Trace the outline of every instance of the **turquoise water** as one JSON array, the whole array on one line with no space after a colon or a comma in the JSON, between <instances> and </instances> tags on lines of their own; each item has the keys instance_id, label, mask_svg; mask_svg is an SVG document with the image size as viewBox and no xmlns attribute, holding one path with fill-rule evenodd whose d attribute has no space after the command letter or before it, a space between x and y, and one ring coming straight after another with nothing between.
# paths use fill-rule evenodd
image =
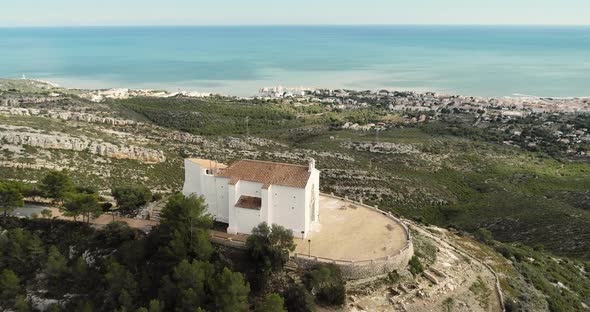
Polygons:
<instances>
[{"instance_id":1,"label":"turquoise water","mask_svg":"<svg viewBox=\"0 0 590 312\"><path fill-rule=\"evenodd\" d=\"M176 89L217 92L234 95L254 95L260 87L281 85L289 86L366 89L425 90L469 95L500 96L519 94L546 96L590 96L590 27L442 26L305 26L237 27L135 27L71 28L0 28L0 77L15 78L24 74L29 78L47 79L68 87L118 87Z\"/></svg>"}]
</instances>

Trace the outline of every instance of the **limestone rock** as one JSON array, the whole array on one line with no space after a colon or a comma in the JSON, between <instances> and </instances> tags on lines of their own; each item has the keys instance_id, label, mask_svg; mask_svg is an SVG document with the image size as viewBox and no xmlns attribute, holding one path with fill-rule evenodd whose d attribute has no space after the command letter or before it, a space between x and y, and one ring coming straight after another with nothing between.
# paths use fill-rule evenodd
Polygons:
<instances>
[{"instance_id":1,"label":"limestone rock","mask_svg":"<svg viewBox=\"0 0 590 312\"><path fill-rule=\"evenodd\" d=\"M0 128L0 141L14 145L25 145L49 149L58 149L78 151L86 151L93 154L111 158L136 160L147 163L159 163L167 160L162 151L155 150L132 145L116 145L112 143L93 140L83 137L75 137L62 133L50 132L52 133L41 133L30 128L22 128L5 126Z\"/></svg>"}]
</instances>

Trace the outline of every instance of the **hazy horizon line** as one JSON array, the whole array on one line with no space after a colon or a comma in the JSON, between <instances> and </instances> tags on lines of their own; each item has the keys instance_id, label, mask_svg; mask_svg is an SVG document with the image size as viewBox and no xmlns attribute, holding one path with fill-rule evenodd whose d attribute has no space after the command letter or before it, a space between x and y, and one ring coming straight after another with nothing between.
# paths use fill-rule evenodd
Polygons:
<instances>
[{"instance_id":1,"label":"hazy horizon line","mask_svg":"<svg viewBox=\"0 0 590 312\"><path fill-rule=\"evenodd\" d=\"M0 25L0 28L108 28L125 27L129 28L150 27L238 27L316 27L320 26L327 27L347 27L354 26L358 27L393 26L421 26L430 27L434 26L455 27L475 26L486 27L590 27L590 24L511 24L507 23L495 24L478 24L472 23L458 24L435 24L437 23L430 24L416 23L418 24L406 23L382 23L376 24L362 23L346 24L342 23L326 24L297 24L292 24L106 24L66 25Z\"/></svg>"}]
</instances>

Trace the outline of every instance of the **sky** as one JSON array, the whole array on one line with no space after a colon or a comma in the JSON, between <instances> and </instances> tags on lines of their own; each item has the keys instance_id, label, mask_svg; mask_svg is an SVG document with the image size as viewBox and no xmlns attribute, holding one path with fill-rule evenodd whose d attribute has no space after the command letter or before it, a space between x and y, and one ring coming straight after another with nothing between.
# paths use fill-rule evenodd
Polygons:
<instances>
[{"instance_id":1,"label":"sky","mask_svg":"<svg viewBox=\"0 0 590 312\"><path fill-rule=\"evenodd\" d=\"M590 0L357 0L353 1L349 0L17 0L0 3L0 26L7 27L34 26L64 26L165 25L276 25L321 24L497 24L590 25Z\"/></svg>"}]
</instances>

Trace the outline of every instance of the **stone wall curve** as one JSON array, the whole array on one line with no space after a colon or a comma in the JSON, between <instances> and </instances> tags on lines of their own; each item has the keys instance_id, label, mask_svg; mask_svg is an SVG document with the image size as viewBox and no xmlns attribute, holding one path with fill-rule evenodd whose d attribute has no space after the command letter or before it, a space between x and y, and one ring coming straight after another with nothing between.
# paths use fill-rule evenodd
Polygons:
<instances>
[{"instance_id":1,"label":"stone wall curve","mask_svg":"<svg viewBox=\"0 0 590 312\"><path fill-rule=\"evenodd\" d=\"M291 260L301 267L306 268L310 268L322 263L329 264L333 264L339 267L342 273L344 279L349 280L363 279L386 274L396 270L402 269L407 265L414 253L410 230L405 223L388 212L383 211L377 208L330 194L322 194L320 195L352 203L363 208L370 209L387 217L399 225L404 229L406 237L406 244L397 253L383 257L374 259L359 261L355 261L339 260L313 256L296 253L291 253Z\"/></svg>"}]
</instances>

